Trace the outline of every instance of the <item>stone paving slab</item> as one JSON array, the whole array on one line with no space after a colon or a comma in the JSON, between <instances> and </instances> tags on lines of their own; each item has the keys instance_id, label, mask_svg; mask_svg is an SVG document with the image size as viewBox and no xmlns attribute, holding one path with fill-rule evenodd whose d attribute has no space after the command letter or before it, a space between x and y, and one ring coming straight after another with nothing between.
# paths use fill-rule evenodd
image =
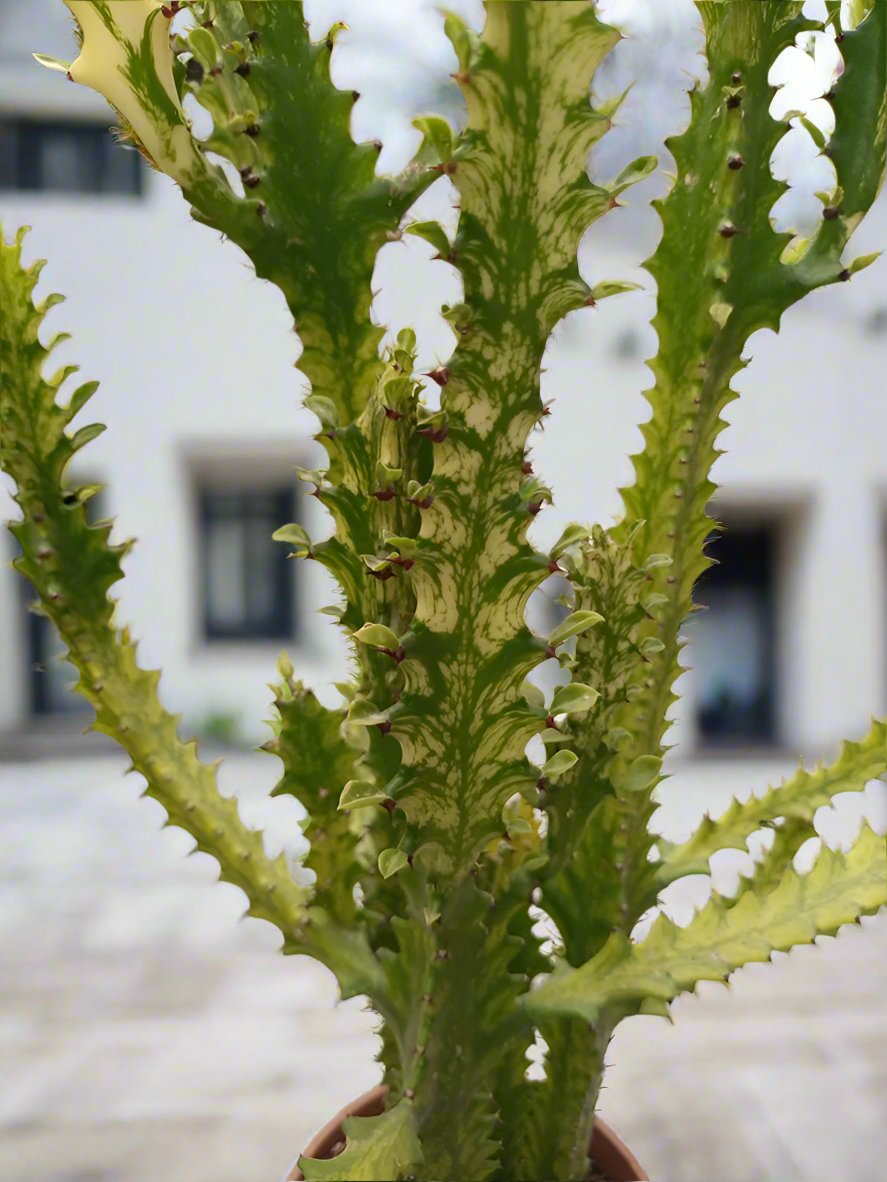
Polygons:
<instances>
[{"instance_id":1,"label":"stone paving slab","mask_svg":"<svg viewBox=\"0 0 887 1182\"><path fill-rule=\"evenodd\" d=\"M312 1131L342 1103L376 1081L372 1019L356 1000L335 1006L335 984L320 965L279 956L274 930L253 921L237 924L244 905L237 889L214 882L213 862L202 855L184 859L190 840L174 830L158 831L161 815L114 757L0 765L0 826L5 837L0 894L0 1182L275 1182ZM883 1182L887 1175L887 915L841 935L738 973L729 989L707 984L675 1005L675 1024L637 1017L617 1031L602 1109L660 1182ZM718 812L732 793L760 787L785 769L773 761L688 765L670 781L660 823L670 836L680 837L706 807ZM291 802L267 800L276 765L265 756L236 756L223 769L223 784L241 794L249 821L267 825L272 846L299 849L298 811ZM878 825L887 823L884 795L871 788L863 800L844 798L828 840L849 840L858 823L861 802ZM701 901L698 883L684 882L671 889L669 905L678 919ZM740 871L744 856L730 853L716 867L721 888Z\"/></svg>"}]
</instances>

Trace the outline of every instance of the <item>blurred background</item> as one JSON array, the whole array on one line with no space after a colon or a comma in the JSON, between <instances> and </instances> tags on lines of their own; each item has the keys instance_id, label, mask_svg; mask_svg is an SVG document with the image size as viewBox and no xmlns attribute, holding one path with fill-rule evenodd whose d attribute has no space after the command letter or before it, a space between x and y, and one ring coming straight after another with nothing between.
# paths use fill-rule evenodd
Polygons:
<instances>
[{"instance_id":1,"label":"blurred background","mask_svg":"<svg viewBox=\"0 0 887 1182\"><path fill-rule=\"evenodd\" d=\"M334 1009L335 987L321 967L276 956L277 936L260 924L236 925L243 901L201 854L186 862L189 838L160 828L161 813L108 747L79 733L88 720L50 626L28 610L29 590L11 567L13 540L0 543L0 796L4 857L0 866L0 1179L6 1182L274 1181L318 1124L376 1078L371 1020L353 1001ZM138 541L120 591L120 614L141 638L142 662L165 669L162 695L211 754L225 752L222 787L241 796L248 821L266 826L271 848L300 849L297 806L269 798L277 763L259 752L276 655L286 648L302 678L322 690L345 671L345 651L332 626L312 614L335 594L315 564L288 563L269 535L280 522L299 520L316 536L328 529L319 505L300 493L293 466L320 462L295 363L299 349L281 296L254 277L237 249L191 221L177 189L108 137L109 111L95 95L37 67L30 51L75 56L67 12L59 0L0 0L0 213L7 238L20 223L33 225L25 254L50 259L41 288L68 294L52 325L74 333L64 355L103 382L88 411L111 429L88 449L74 478L105 485L94 505ZM862 734L872 713L887 713L887 271L881 262L839 289L819 290L786 315L781 335L757 334L729 416L714 514L728 526L697 596L710 609L693 620L674 734L679 744L656 823L671 837L790 771L799 756L833 758L840 738ZM676 1026L643 1017L622 1025L614 1044L603 1110L659 1182L837 1179L880 1182L887 1151L887 916L739 975L729 991L709 985L675 1005ZM537 469L553 484L557 506L536 519L534 539L543 546L571 519L612 521L640 437L656 289L639 265L655 246L660 224L647 202L668 185L662 172L584 236L579 258L587 280L635 279L644 289L569 316L551 340L543 391L555 410L533 442ZM399 169L419 142L410 118L431 110L463 119L440 14L425 0L307 0L315 35L340 18L349 23L332 56L335 83L362 93L354 114L355 138L384 140L380 169ZM607 0L599 8L628 34L595 81L602 97L638 80L592 165L605 178L642 152L671 163L662 141L687 121L686 87L705 72L697 16L690 0ZM447 359L453 340L437 309L459 291L456 275L419 239L386 245L378 260L374 317L391 331L416 326L423 370ZM772 165L792 186L773 213L780 228L812 229L831 168L802 128L788 129ZM777 62L774 116L799 108L829 131L828 87L840 58L825 37ZM822 814L821 831L832 845L852 840L864 811L882 832L887 823L883 784ZM854 240L854 255L887 243L887 205L881 199ZM454 223L452 189L444 178L421 199L419 213ZM704 883L688 880L669 891L668 906L679 919L704 899ZM716 883L725 890L749 861L736 851L715 859ZM533 609L540 622L551 617L560 588L547 585ZM479 0L448 5L480 26ZM15 516L8 485L0 484L0 517Z\"/></svg>"}]
</instances>

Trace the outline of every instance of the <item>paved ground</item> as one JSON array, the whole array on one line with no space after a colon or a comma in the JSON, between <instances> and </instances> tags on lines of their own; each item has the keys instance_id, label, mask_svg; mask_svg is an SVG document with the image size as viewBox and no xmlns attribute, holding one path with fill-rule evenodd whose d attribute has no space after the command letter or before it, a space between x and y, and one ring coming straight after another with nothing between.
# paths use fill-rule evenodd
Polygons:
<instances>
[{"instance_id":1,"label":"paved ground","mask_svg":"<svg viewBox=\"0 0 887 1182\"><path fill-rule=\"evenodd\" d=\"M158 806L138 799L138 781L122 779L119 760L103 758L0 764L0 819L3 831L0 904L0 1182L274 1182L310 1132L343 1102L374 1082L372 1024L353 1001L334 1009L334 987L322 968L275 955L275 934L260 923L235 923L242 908L237 890L213 884L212 862L181 857L189 841L177 831L158 832ZM711 985L677 1005L675 1027L657 1019L635 1018L617 1034L603 1110L660 1182L878 1182L887 1177L887 915L830 941L741 973L729 991ZM717 809L730 791L759 787L775 768L745 761L728 768L700 763L671 780L665 820L677 836L705 806ZM248 818L267 823L277 843L298 842L297 814L290 802L264 799L276 766L268 757L239 756L225 765L225 782L244 796ZM886 812L874 789L867 794L871 812L884 825ZM853 809L844 810L842 833L853 831ZM734 873L740 856L727 855L722 872ZM685 912L691 900L686 890L674 903Z\"/></svg>"}]
</instances>

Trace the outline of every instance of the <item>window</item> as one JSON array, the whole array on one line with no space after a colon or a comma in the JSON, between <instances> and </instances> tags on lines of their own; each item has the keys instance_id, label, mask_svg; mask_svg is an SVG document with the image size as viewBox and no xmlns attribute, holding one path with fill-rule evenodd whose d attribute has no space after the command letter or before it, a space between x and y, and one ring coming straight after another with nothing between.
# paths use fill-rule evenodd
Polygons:
<instances>
[{"instance_id":1,"label":"window","mask_svg":"<svg viewBox=\"0 0 887 1182\"><path fill-rule=\"evenodd\" d=\"M0 116L0 189L33 190L95 194L142 194L143 162L138 152L115 143L106 125L101 124L54 121L38 121Z\"/></svg>"},{"instance_id":2,"label":"window","mask_svg":"<svg viewBox=\"0 0 887 1182\"><path fill-rule=\"evenodd\" d=\"M27 655L29 667L28 691L30 714L37 717L66 715L75 716L89 711L90 707L86 699L72 690L79 677L73 665L63 658L67 650L54 625L47 617L35 613L33 607L37 596L25 579L20 579L23 609L26 614Z\"/></svg>"},{"instance_id":3,"label":"window","mask_svg":"<svg viewBox=\"0 0 887 1182\"><path fill-rule=\"evenodd\" d=\"M294 563L288 560L286 547L273 541L271 535L281 525L294 520L294 491L289 484L269 487L214 488L210 485L199 490L202 561L202 598L203 632L207 639L288 639L293 633Z\"/></svg>"},{"instance_id":4,"label":"window","mask_svg":"<svg viewBox=\"0 0 887 1182\"><path fill-rule=\"evenodd\" d=\"M33 609L37 596L30 583L18 575L23 613L25 617L26 658L28 663L28 703L31 716L42 718L50 716L76 716L90 711L89 702L72 690L79 676L74 666L63 658L67 650L54 625L48 617L36 613ZM104 517L104 494L100 492L89 499L85 508L88 521L93 524ZM77 480L78 485L92 482L88 480Z\"/></svg>"},{"instance_id":5,"label":"window","mask_svg":"<svg viewBox=\"0 0 887 1182\"><path fill-rule=\"evenodd\" d=\"M706 609L692 616L687 631L691 646L690 663L695 672L696 724L701 746L763 744L773 741L775 730L774 669L775 632L774 613L777 536L773 525L737 526L711 535L707 553L718 563L701 576L694 599Z\"/></svg>"}]
</instances>

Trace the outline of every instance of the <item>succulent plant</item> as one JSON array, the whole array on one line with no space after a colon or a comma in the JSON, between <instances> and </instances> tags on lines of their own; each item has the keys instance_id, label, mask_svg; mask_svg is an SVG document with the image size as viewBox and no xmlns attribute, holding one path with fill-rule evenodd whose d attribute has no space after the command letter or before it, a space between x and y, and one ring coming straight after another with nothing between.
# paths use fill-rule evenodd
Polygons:
<instances>
[{"instance_id":1,"label":"succulent plant","mask_svg":"<svg viewBox=\"0 0 887 1182\"><path fill-rule=\"evenodd\" d=\"M876 912L887 903L886 842L866 826L847 854L823 848L811 872L799 873L794 856L815 833L815 810L887 773L887 725L880 720L836 758L730 808L679 845L659 838L653 825L685 622L710 535L711 466L746 341L814 288L847 281L873 258L844 259L846 243L882 187L887 146L887 5L828 6L844 65L829 95L836 126L830 137L804 121L836 171L817 232L805 240L775 231L769 214L785 188L771 173L771 156L786 127L771 116L771 65L807 31L823 29L793 0L700 1L710 79L692 88L690 126L667 145L675 159L675 182L658 206L663 237L646 267L659 287L650 417L616 526L570 526L548 554L534 548L526 533L551 494L528 458L529 438L548 411L539 394L542 354L558 320L632 286L612 281L589 287L577 267L579 237L657 164L641 157L610 182L588 179L588 151L609 130L619 102L589 103L593 74L620 38L585 0L488 4L482 35L447 15L468 122L461 134L435 115L416 120L423 143L399 176L377 175L378 144L355 144L348 129L354 97L331 85L330 57L337 30L312 44L299 2L67 0L83 39L74 64L47 62L103 93L144 155L178 182L195 218L229 237L285 298L293 316L328 468L303 474L333 521L325 541L285 522L275 536L299 558L324 564L342 591L331 613L353 643L354 673L338 709L326 708L281 657L270 750L284 766L276 792L295 796L306 812L308 877L269 855L158 699L158 673L144 670L109 597L128 547L109 542L110 523L88 524L84 506L94 487L67 487L66 465L103 428L72 425L97 385L90 381L59 402L74 366L46 377L47 359L63 334L41 343L41 322L58 297L32 302L40 265L22 267L21 236L0 246L1 465L17 487L19 566L63 639L96 723L125 749L150 794L247 895L250 913L279 927L285 953L313 956L334 973L343 996L364 995L379 1016L386 1112L349 1122L345 1150L330 1162L302 1159L308 1179L584 1179L606 1049L617 1023L636 1013L665 1014L676 995ZM425 404L411 329L386 346L369 316L372 270L379 247L407 232L425 238L463 280L463 300L444 311L457 339L451 359L429 375L440 388L440 409ZM732 897L714 893L686 927L662 914L659 891L684 875L707 875L719 849L740 849L761 828L774 840ZM534 634L524 618L528 597L555 571L569 582L570 612L548 637ZM416 197L443 175L458 192L458 232L410 219ZM528 678L544 661L557 661L569 679L548 698ZM189 94L212 116L212 134L196 139L184 112ZM527 1052L538 1038L544 1046L542 1078L529 1078ZM525 752L538 735L548 756L540 767ZM643 937L635 929L652 908L661 913Z\"/></svg>"}]
</instances>

